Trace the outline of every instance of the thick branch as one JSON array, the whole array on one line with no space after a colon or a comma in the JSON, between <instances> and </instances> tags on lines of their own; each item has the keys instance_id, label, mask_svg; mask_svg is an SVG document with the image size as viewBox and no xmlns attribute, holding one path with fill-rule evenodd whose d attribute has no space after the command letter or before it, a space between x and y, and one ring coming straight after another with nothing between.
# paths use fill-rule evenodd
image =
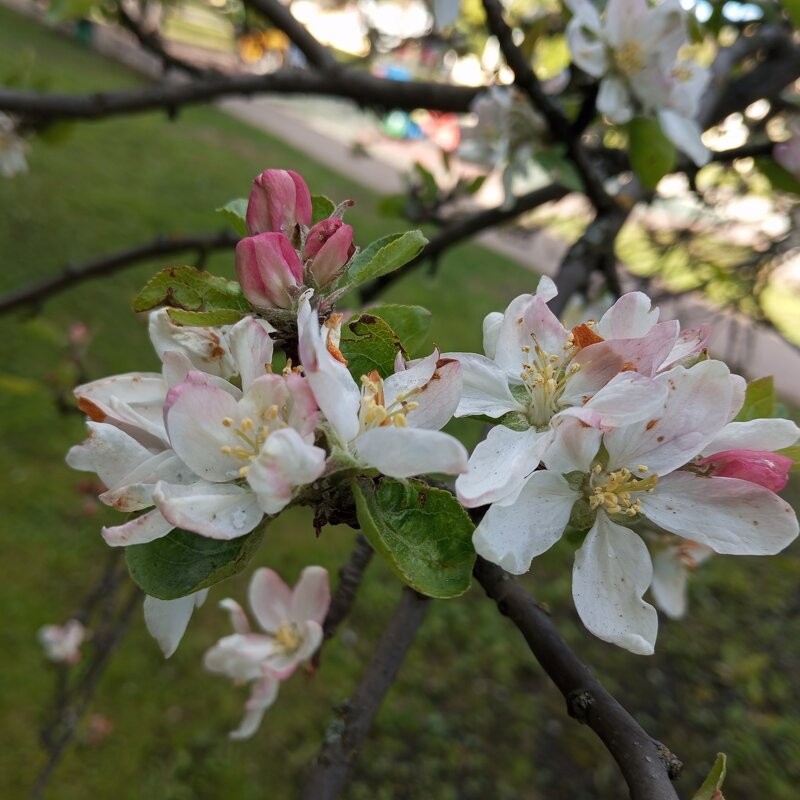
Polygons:
<instances>
[{"instance_id":1,"label":"thick branch","mask_svg":"<svg viewBox=\"0 0 800 800\"><path fill-rule=\"evenodd\" d=\"M369 302L400 278L424 263L438 258L449 248L487 229L509 221L548 202L555 202L569 194L569 189L557 184L551 184L514 199L514 203L508 207L501 206L493 207L459 219L449 224L436 233L419 255L400 269L381 277L365 288L361 295L362 302Z\"/></svg>"},{"instance_id":2,"label":"thick branch","mask_svg":"<svg viewBox=\"0 0 800 800\"><path fill-rule=\"evenodd\" d=\"M280 94L314 94L347 98L367 106L408 110L419 108L456 112L466 112L474 98L484 87L464 87L432 82L396 81L353 70L336 70L323 74L294 69L284 69L267 75L215 76L179 84L160 83L151 87L90 94L62 94L0 88L0 110L18 114L35 123L51 121L59 119L92 120L159 109L172 112L183 106L202 103L228 96L269 93Z\"/></svg>"},{"instance_id":3,"label":"thick branch","mask_svg":"<svg viewBox=\"0 0 800 800\"><path fill-rule=\"evenodd\" d=\"M383 635L350 700L342 712L341 718L330 726L322 748L313 765L301 795L302 800L332 800L338 796L345 784L352 764L355 759L381 703L390 688L424 618L429 604L428 599L405 587L399 604Z\"/></svg>"},{"instance_id":4,"label":"thick branch","mask_svg":"<svg viewBox=\"0 0 800 800\"><path fill-rule=\"evenodd\" d=\"M202 254L215 250L233 248L236 244L239 238L227 231L218 234L168 238L159 237L150 243L115 253L78 266L69 266L60 273L11 292L0 298L0 314L16 308L41 302L53 295L76 284L96 277L107 276L142 261L155 257L196 250Z\"/></svg>"},{"instance_id":5,"label":"thick branch","mask_svg":"<svg viewBox=\"0 0 800 800\"><path fill-rule=\"evenodd\" d=\"M473 573L489 597L496 601L499 610L513 622L523 635L534 655L565 698L569 714L590 727L598 736L617 762L628 785L632 800L679 800L669 777L678 775L679 763L664 746L652 739L623 707L615 700L568 646L548 616L517 582L503 570L479 557Z\"/></svg>"},{"instance_id":6,"label":"thick branch","mask_svg":"<svg viewBox=\"0 0 800 800\"><path fill-rule=\"evenodd\" d=\"M503 8L499 0L483 0L489 30L497 37L502 52L509 67L514 73L515 83L528 97L534 107L545 117L554 139L565 144L568 152L582 178L587 195L597 209L604 209L613 206L613 200L606 192L598 175L590 162L587 154L574 132L569 120L545 92L523 52L514 44L512 31L503 18Z\"/></svg>"}]
</instances>

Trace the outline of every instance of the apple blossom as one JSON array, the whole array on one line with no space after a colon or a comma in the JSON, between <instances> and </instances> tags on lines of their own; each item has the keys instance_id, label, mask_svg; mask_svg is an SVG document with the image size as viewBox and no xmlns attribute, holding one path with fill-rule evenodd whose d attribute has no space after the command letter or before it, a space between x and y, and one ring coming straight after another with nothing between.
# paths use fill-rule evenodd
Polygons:
<instances>
[{"instance_id":1,"label":"apple blossom","mask_svg":"<svg viewBox=\"0 0 800 800\"><path fill-rule=\"evenodd\" d=\"M295 297L303 283L303 267L296 251L286 236L281 233L267 232L241 239L236 246L236 275L245 296L252 305L258 308L291 308Z\"/></svg>"},{"instance_id":2,"label":"apple blossom","mask_svg":"<svg viewBox=\"0 0 800 800\"><path fill-rule=\"evenodd\" d=\"M320 221L310 229L306 238L302 253L307 269L318 286L325 286L333 281L340 273L355 251L353 244L353 228L338 218L332 217Z\"/></svg>"},{"instance_id":3,"label":"apple blossom","mask_svg":"<svg viewBox=\"0 0 800 800\"><path fill-rule=\"evenodd\" d=\"M584 324L567 331L546 304L557 293L551 279L542 277L535 295L523 295L513 300L504 314L492 313L484 320L484 356L468 353L446 354L461 362L464 386L456 416L486 415L509 423L494 427L470 457L469 471L455 482L459 498L468 508L494 502L512 502L555 440L554 422L563 415L575 415L589 425L607 427L647 417L662 404L667 389L650 378L675 361L690 356L702 347L707 332L700 329L680 333L678 321L658 323L659 310L651 308L650 299L638 291L622 296L593 327Z\"/></svg>"},{"instance_id":4,"label":"apple blossom","mask_svg":"<svg viewBox=\"0 0 800 800\"><path fill-rule=\"evenodd\" d=\"M292 591L275 571L262 567L254 572L249 587L249 604L263 633L254 633L243 609L232 599L224 599L219 605L230 613L234 634L224 637L204 655L204 665L209 671L226 676L238 682L254 682L242 724L229 736L236 739L247 738L256 732L265 711L276 699L279 681L288 678L302 662L310 658L322 642L323 634L322 625L330 604L328 573L323 567L311 566L304 569L297 584Z\"/></svg>"},{"instance_id":5,"label":"apple blossom","mask_svg":"<svg viewBox=\"0 0 800 800\"><path fill-rule=\"evenodd\" d=\"M319 407L330 424L337 445L362 467L373 468L390 477L403 478L428 473L458 474L466 469L467 452L457 439L439 430L452 416L457 405L461 386L460 367L457 361L440 357L438 350L426 358L407 364L398 359L395 373L384 380L374 371L361 377L361 388L351 375L338 348L342 315L336 315L321 326L309 301L311 292L302 295L298 316L299 355Z\"/></svg>"},{"instance_id":6,"label":"apple blossom","mask_svg":"<svg viewBox=\"0 0 800 800\"><path fill-rule=\"evenodd\" d=\"M246 225L251 236L266 232L282 233L291 240L294 240L297 225L310 226L312 218L312 208L310 192L303 178L297 173L290 170L268 169L254 179L246 213Z\"/></svg>"},{"instance_id":7,"label":"apple blossom","mask_svg":"<svg viewBox=\"0 0 800 800\"><path fill-rule=\"evenodd\" d=\"M652 654L657 630L656 611L641 598L652 581L652 563L645 543L629 526L641 521L724 554L765 555L778 553L798 535L798 521L790 506L766 487L740 478L707 476L692 462L732 428L728 425L737 385L724 363L705 360L688 369L678 366L653 379L668 391L660 409L649 418L622 424L606 432L583 424L581 419L561 417L557 440L544 459L547 470L534 472L511 505L493 504L476 530L473 541L479 554L517 574L527 571L532 559L560 539L571 518L593 523L575 559L573 594L579 615L588 629L600 638L641 654ZM786 438L786 425L755 425L778 439Z\"/></svg>"},{"instance_id":8,"label":"apple blossom","mask_svg":"<svg viewBox=\"0 0 800 800\"><path fill-rule=\"evenodd\" d=\"M80 647L87 635L87 631L81 622L75 619L70 619L63 625L45 625L38 632L38 638L44 649L46 657L53 662L74 665L81 659Z\"/></svg>"},{"instance_id":9,"label":"apple blossom","mask_svg":"<svg viewBox=\"0 0 800 800\"><path fill-rule=\"evenodd\" d=\"M701 131L696 121L702 96L710 77L710 71L691 60L682 58L680 51L689 43L686 13L677 0L663 0L655 5L649 5L647 0L609 0L603 20L591 0L564 0L574 14L567 27L567 36L574 62L589 75L601 79L596 108L616 124L626 124L639 112L656 115L665 135L699 166L708 162L710 154L701 141Z\"/></svg>"}]
</instances>

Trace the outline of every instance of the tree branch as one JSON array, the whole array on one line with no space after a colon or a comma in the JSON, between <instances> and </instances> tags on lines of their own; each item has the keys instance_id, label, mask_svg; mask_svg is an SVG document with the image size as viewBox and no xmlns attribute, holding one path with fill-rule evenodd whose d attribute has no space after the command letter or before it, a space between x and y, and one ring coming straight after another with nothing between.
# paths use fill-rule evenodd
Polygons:
<instances>
[{"instance_id":1,"label":"tree branch","mask_svg":"<svg viewBox=\"0 0 800 800\"><path fill-rule=\"evenodd\" d=\"M301 800L332 800L337 797L344 786L353 763L382 701L394 681L403 660L410 647L427 611L429 600L404 586L400 601L382 637L351 698L341 712L341 718L334 721L329 728L323 745L312 767L301 794Z\"/></svg>"},{"instance_id":2,"label":"tree branch","mask_svg":"<svg viewBox=\"0 0 800 800\"><path fill-rule=\"evenodd\" d=\"M232 233L226 231L218 234L168 238L160 237L149 243L125 250L76 266L70 265L57 274L11 292L0 298L0 314L4 313L23 306L40 303L51 296L70 287L96 277L107 276L140 262L154 257L195 250L202 254L215 250L234 248L239 238Z\"/></svg>"},{"instance_id":3,"label":"tree branch","mask_svg":"<svg viewBox=\"0 0 800 800\"><path fill-rule=\"evenodd\" d=\"M487 25L491 33L497 37L503 55L509 67L514 73L515 83L528 97L531 103L545 118L555 140L566 144L568 153L572 159L583 181L586 194L598 210L612 207L615 203L605 190L601 180L590 162L587 154L567 117L563 113L545 92L522 51L514 44L512 31L503 18L503 8L499 0L483 0L483 5L487 18Z\"/></svg>"},{"instance_id":4,"label":"tree branch","mask_svg":"<svg viewBox=\"0 0 800 800\"><path fill-rule=\"evenodd\" d=\"M488 596L496 601L499 610L513 622L525 638L534 655L565 698L569 715L589 726L598 736L617 762L628 785L632 800L679 800L670 780L680 771L680 762L660 743L652 739L635 720L609 693L572 651L548 616L517 582L501 568L478 557L474 574Z\"/></svg>"}]
</instances>

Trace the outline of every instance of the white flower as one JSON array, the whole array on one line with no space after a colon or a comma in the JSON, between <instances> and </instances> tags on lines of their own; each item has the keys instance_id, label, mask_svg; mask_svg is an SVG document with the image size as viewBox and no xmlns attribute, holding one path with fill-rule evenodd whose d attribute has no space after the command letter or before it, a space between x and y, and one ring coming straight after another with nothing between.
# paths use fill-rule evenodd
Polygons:
<instances>
[{"instance_id":1,"label":"white flower","mask_svg":"<svg viewBox=\"0 0 800 800\"><path fill-rule=\"evenodd\" d=\"M554 421L565 415L575 415L588 425L608 427L647 417L662 404L666 389L650 379L656 372L700 349L707 333L702 329L679 332L678 321L658 323L658 313L645 294L635 292L622 296L592 328L585 324L568 331L546 306L557 290L549 278L541 278L536 294L517 297L503 314L491 313L484 322L484 356L468 353L446 354L461 361L464 387L456 416L484 415L498 419L511 414L510 426L497 425L472 453L468 472L457 479L456 487L460 501L469 507L498 502L505 504L513 501L555 440Z\"/></svg>"},{"instance_id":2,"label":"white flower","mask_svg":"<svg viewBox=\"0 0 800 800\"><path fill-rule=\"evenodd\" d=\"M438 430L450 419L457 405L461 386L460 367L457 361L440 357L437 349L430 357L406 364L398 359L395 373L383 381L376 371L362 377L360 389L351 375L338 349L341 317L330 319L321 327L309 303L310 291L302 295L298 315L299 355L309 382L320 408L339 440L338 444L362 467L373 468L390 477L402 478L428 473L458 474L466 469L467 453L463 446L453 437Z\"/></svg>"},{"instance_id":3,"label":"white flower","mask_svg":"<svg viewBox=\"0 0 800 800\"><path fill-rule=\"evenodd\" d=\"M86 637L87 631L81 622L75 619L70 619L63 625L45 625L38 632L38 638L43 647L47 658L56 663L64 663L70 665L76 664L81 659L80 647Z\"/></svg>"},{"instance_id":4,"label":"white flower","mask_svg":"<svg viewBox=\"0 0 800 800\"><path fill-rule=\"evenodd\" d=\"M652 581L652 563L645 543L629 526L641 521L724 554L763 555L778 553L798 535L798 521L790 506L767 488L752 482L729 477L707 477L694 468L691 461L709 447L728 423L738 385L722 362L703 361L688 369L679 366L654 379L668 391L661 409L651 417L604 432L566 417L560 421L558 439L544 460L548 470L534 472L512 505L492 505L472 538L479 554L516 574L527 571L532 559L559 540L574 510L595 520L576 556L573 578L573 594L579 615L588 629L598 637L641 654L652 654L657 630L656 611L641 598ZM761 427L769 434L784 427L779 420L765 420Z\"/></svg>"},{"instance_id":5,"label":"white flower","mask_svg":"<svg viewBox=\"0 0 800 800\"><path fill-rule=\"evenodd\" d=\"M688 42L686 14L677 0L665 0L651 7L646 0L609 0L603 20L590 0L564 0L574 14L567 27L567 36L574 62L589 75L601 79L596 108L616 124L628 123L638 112L656 115L666 136L698 165L706 164L711 156L700 140L701 131L696 121L699 105L711 73L693 61L681 58L680 51Z\"/></svg>"},{"instance_id":6,"label":"white flower","mask_svg":"<svg viewBox=\"0 0 800 800\"><path fill-rule=\"evenodd\" d=\"M0 173L5 177L11 177L19 173L26 172L28 168L25 156L27 149L27 142L16 131L16 124L12 117L0 111Z\"/></svg>"},{"instance_id":7,"label":"white flower","mask_svg":"<svg viewBox=\"0 0 800 800\"><path fill-rule=\"evenodd\" d=\"M174 600L163 600L147 595L144 601L144 615L147 629L150 634L158 643L164 654L165 658L169 658L176 650L185 632L194 609L203 605L207 597L208 590L204 589Z\"/></svg>"},{"instance_id":8,"label":"white flower","mask_svg":"<svg viewBox=\"0 0 800 800\"><path fill-rule=\"evenodd\" d=\"M330 594L327 570L313 566L305 568L294 590L290 589L276 572L266 568L258 569L253 575L249 589L249 602L255 618L265 633L253 633L243 608L232 599L223 600L219 605L229 611L235 633L222 639L204 655L204 665L209 671L226 676L237 682L253 682L252 694L246 705L246 714L239 728L230 734L231 738L247 738L256 732L265 711L276 699L279 681L288 678L302 662L311 657L321 644L323 635L322 625L330 604Z\"/></svg>"}]
</instances>

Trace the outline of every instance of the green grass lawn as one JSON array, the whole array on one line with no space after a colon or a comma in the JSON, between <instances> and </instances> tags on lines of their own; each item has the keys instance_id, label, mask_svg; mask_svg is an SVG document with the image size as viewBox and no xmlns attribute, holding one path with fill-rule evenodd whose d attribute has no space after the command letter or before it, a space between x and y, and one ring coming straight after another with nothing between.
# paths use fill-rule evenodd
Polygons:
<instances>
[{"instance_id":1,"label":"green grass lawn","mask_svg":"<svg viewBox=\"0 0 800 800\"><path fill-rule=\"evenodd\" d=\"M106 508L88 509L78 487L86 476L67 469L63 453L84 436L81 417L58 411L56 392L73 377L65 357L66 331L76 321L86 322L93 336L87 361L90 376L157 368L142 323L130 310L130 297L162 263L150 263L64 293L39 309L1 319L3 360L0 366L0 471L3 476L0 560L8 575L0 585L4 663L0 690L0 797L25 797L42 759L36 735L51 697L53 677L35 639L38 626L67 619L101 568L106 550L98 530L116 516ZM50 797L61 799L292 798L336 705L349 695L400 591L387 568L375 561L342 636L330 644L315 678L300 674L284 685L258 736L243 744L224 738L238 722L246 692L202 671L200 656L228 626L215 602L228 595L243 599L247 575L219 586L195 617L179 652L166 663L146 633L139 612L91 707L111 720L114 730L101 744L92 744L84 725L54 778ZM687 763L681 794L689 797L720 749L730 755L730 797L794 799L800 776L800 616L798 610L799 548L770 560L718 558L693 583L691 617L684 623L663 622L656 656L645 660L593 639L580 627L570 599L571 550L554 548L526 579L579 652L653 735L670 744ZM460 600L435 603L358 763L348 797L354 800L549 800L623 797L617 770L591 733L565 716L563 702L511 627L476 588ZM358 203L351 216L360 245L405 224L377 216L374 196L283 144L212 109L193 109L171 122L156 113L81 126L59 147L33 143L30 173L0 184L0 293L56 270L65 264L132 245L160 233L202 232L222 227L214 208L246 192L253 175L268 166L293 167L306 177L313 191ZM479 349L481 317L535 284L532 274L477 246L464 245L447 255L435 277L420 272L394 287L387 299L425 304L436 314L431 338L444 348ZM35 53L34 75L65 91L133 85L134 75L0 8L0 76ZM334 572L352 547L352 531L327 528L318 541L305 513L291 512L272 526L257 559L294 581L303 565L318 562ZM210 258L209 269L231 275L231 253ZM478 425L459 426L467 441L476 439Z\"/></svg>"}]
</instances>

